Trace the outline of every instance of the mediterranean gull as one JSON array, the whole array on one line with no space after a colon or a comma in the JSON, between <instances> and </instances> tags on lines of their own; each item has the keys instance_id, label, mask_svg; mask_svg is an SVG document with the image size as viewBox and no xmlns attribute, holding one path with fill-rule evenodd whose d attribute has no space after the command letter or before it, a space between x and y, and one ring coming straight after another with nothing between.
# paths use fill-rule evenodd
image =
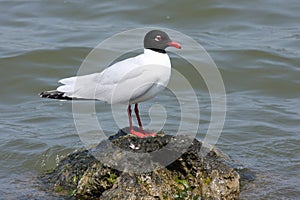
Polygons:
<instances>
[{"instance_id":1,"label":"mediterranean gull","mask_svg":"<svg viewBox=\"0 0 300 200\"><path fill-rule=\"evenodd\" d=\"M123 60L113 64L101 72L87 75L66 78L59 81L62 84L56 90L41 92L39 97L46 98L71 100L74 99L92 99L104 101L111 104L122 103L126 103L128 106L128 113L130 133L140 138L156 136L156 134L145 131L142 126L138 108L138 103L151 99L166 87L169 81L171 73L171 64L170 59L165 50L166 48L170 46L181 49L181 45L179 43L172 41L168 35L164 32L159 30L152 30L145 35L144 40L144 53L134 57ZM138 131L134 130L132 122L132 113L131 106L133 105L139 127Z\"/></svg>"}]
</instances>

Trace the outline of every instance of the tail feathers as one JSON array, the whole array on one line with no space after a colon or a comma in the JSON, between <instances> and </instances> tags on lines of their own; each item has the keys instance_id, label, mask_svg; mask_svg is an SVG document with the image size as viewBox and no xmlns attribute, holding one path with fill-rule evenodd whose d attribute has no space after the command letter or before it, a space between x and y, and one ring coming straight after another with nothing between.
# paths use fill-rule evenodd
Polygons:
<instances>
[{"instance_id":1,"label":"tail feathers","mask_svg":"<svg viewBox=\"0 0 300 200\"><path fill-rule=\"evenodd\" d=\"M65 96L64 92L61 92L54 90L51 91L46 91L42 92L39 94L41 98L59 99L62 100L71 100L73 99L67 96Z\"/></svg>"}]
</instances>

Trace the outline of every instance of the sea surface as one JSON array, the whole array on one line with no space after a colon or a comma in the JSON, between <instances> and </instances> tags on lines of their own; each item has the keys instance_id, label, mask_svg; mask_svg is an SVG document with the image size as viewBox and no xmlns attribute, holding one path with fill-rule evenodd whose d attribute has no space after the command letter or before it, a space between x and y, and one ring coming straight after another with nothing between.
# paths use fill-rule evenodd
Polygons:
<instances>
[{"instance_id":1,"label":"sea surface","mask_svg":"<svg viewBox=\"0 0 300 200\"><path fill-rule=\"evenodd\" d=\"M206 50L218 68L224 82L227 100L225 124L215 146L227 154L244 168L248 169L255 174L255 179L242 188L241 199L300 199L300 41L300 4L298 0L223 1L219 0L203 1L139 1L135 0L129 1L59 0L0 0L0 6L0 141L0 199L64 199L42 190L39 186L38 176L55 167L57 163L65 154L86 146L81 137L98 133L92 124L89 131L78 133L72 112L72 102L42 99L37 94L42 91L55 89L59 85L58 80L75 75L87 56L98 44L116 34L138 28L159 27L177 31L194 39ZM191 124L199 124L197 138L203 139L209 127L211 116L211 100L205 83L182 57L177 56L173 49L169 48L173 67L184 74L191 83L199 101L200 119L192 114L195 108L187 104L187 109L192 112L184 119ZM152 121L150 115L157 119L165 118L163 129L170 134L174 134L181 120L180 107L172 90L165 90L155 98L140 105L141 116L146 126ZM91 114L97 117L106 136L114 134L119 128L113 117L110 105L100 102L95 102L96 112ZM119 109L125 120L121 128L126 126L126 106ZM177 92L181 94L192 92L181 88L179 83ZM111 44L116 47L128 44L126 37L123 42ZM108 66L99 61L99 72ZM142 38L136 36L136 43L142 47ZM191 59L199 59L195 53ZM189 100L189 95L184 96ZM183 47L183 51L189 47ZM97 137L93 140L97 143Z\"/></svg>"}]
</instances>

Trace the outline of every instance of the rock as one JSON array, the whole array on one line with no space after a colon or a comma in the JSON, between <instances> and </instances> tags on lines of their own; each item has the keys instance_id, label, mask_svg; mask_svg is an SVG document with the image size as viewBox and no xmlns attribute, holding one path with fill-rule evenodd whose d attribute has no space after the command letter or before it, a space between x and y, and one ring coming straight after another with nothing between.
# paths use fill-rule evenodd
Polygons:
<instances>
[{"instance_id":1,"label":"rock","mask_svg":"<svg viewBox=\"0 0 300 200\"><path fill-rule=\"evenodd\" d=\"M67 155L52 172L47 174L42 177L43 181L54 191L63 195L70 195L80 199L150 199L238 199L240 190L239 175L230 165L231 160L219 151L205 147L200 141L181 135L177 137L160 133L157 137L145 138L141 139L134 136L124 134L122 130L119 133L108 140L101 141L96 147L88 150L80 150Z\"/></svg>"}]
</instances>

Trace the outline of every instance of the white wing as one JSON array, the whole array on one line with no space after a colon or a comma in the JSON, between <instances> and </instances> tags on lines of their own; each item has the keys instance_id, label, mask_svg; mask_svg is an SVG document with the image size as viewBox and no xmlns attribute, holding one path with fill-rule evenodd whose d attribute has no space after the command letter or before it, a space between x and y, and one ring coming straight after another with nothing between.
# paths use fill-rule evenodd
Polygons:
<instances>
[{"instance_id":1,"label":"white wing","mask_svg":"<svg viewBox=\"0 0 300 200\"><path fill-rule=\"evenodd\" d=\"M63 85L57 88L57 91L64 92L66 96L74 98L91 99L96 99L108 102L109 103L134 103L147 100L153 97L166 86L170 77L170 66L166 66L162 65L145 63L144 54L118 62L101 72L87 75L68 78L60 80Z\"/></svg>"}]
</instances>

